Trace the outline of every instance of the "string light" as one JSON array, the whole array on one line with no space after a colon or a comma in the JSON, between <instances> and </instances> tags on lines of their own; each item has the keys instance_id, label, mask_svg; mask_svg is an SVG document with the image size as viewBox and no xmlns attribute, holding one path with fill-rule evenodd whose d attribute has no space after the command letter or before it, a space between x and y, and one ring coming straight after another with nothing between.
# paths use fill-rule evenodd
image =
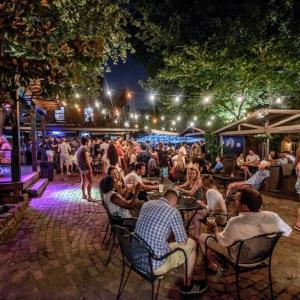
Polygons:
<instances>
[{"instance_id":1,"label":"string light","mask_svg":"<svg viewBox=\"0 0 300 300\"><path fill-rule=\"evenodd\" d=\"M126 121L124 124L124 126L128 128L129 127L129 123Z\"/></svg>"},{"instance_id":2,"label":"string light","mask_svg":"<svg viewBox=\"0 0 300 300\"><path fill-rule=\"evenodd\" d=\"M63 106L66 106L66 102L64 100L62 103Z\"/></svg>"},{"instance_id":3,"label":"string light","mask_svg":"<svg viewBox=\"0 0 300 300\"><path fill-rule=\"evenodd\" d=\"M177 116L177 121L181 121L181 116Z\"/></svg>"},{"instance_id":4,"label":"string light","mask_svg":"<svg viewBox=\"0 0 300 300\"><path fill-rule=\"evenodd\" d=\"M135 124L135 128L138 128L138 124Z\"/></svg>"},{"instance_id":5,"label":"string light","mask_svg":"<svg viewBox=\"0 0 300 300\"><path fill-rule=\"evenodd\" d=\"M177 124L175 123L177 122L173 120L171 123L173 125Z\"/></svg>"},{"instance_id":6,"label":"string light","mask_svg":"<svg viewBox=\"0 0 300 300\"><path fill-rule=\"evenodd\" d=\"M207 124L207 126L211 126L212 122L210 121L208 121Z\"/></svg>"},{"instance_id":7,"label":"string light","mask_svg":"<svg viewBox=\"0 0 300 300\"><path fill-rule=\"evenodd\" d=\"M114 122L116 125L118 123L118 119L115 119Z\"/></svg>"},{"instance_id":8,"label":"string light","mask_svg":"<svg viewBox=\"0 0 300 300\"><path fill-rule=\"evenodd\" d=\"M144 129L147 130L148 130L148 126L144 126Z\"/></svg>"},{"instance_id":9,"label":"string light","mask_svg":"<svg viewBox=\"0 0 300 300\"><path fill-rule=\"evenodd\" d=\"M134 114L131 113L130 116L131 120L132 119L134 118Z\"/></svg>"},{"instance_id":10,"label":"string light","mask_svg":"<svg viewBox=\"0 0 300 300\"><path fill-rule=\"evenodd\" d=\"M149 120L149 115L145 115L145 119L148 120Z\"/></svg>"},{"instance_id":11,"label":"string light","mask_svg":"<svg viewBox=\"0 0 300 300\"><path fill-rule=\"evenodd\" d=\"M77 111L80 112L82 110L79 108L77 108Z\"/></svg>"},{"instance_id":12,"label":"string light","mask_svg":"<svg viewBox=\"0 0 300 300\"><path fill-rule=\"evenodd\" d=\"M110 96L112 95L111 91L108 89L106 92L107 95Z\"/></svg>"},{"instance_id":13,"label":"string light","mask_svg":"<svg viewBox=\"0 0 300 300\"><path fill-rule=\"evenodd\" d=\"M209 103L211 99L211 96L205 96L204 99L204 103Z\"/></svg>"},{"instance_id":14,"label":"string light","mask_svg":"<svg viewBox=\"0 0 300 300\"><path fill-rule=\"evenodd\" d=\"M101 112L103 115L106 114L106 110L104 108Z\"/></svg>"},{"instance_id":15,"label":"string light","mask_svg":"<svg viewBox=\"0 0 300 300\"><path fill-rule=\"evenodd\" d=\"M210 120L211 118L211 120L215 120L215 116L211 116Z\"/></svg>"},{"instance_id":16,"label":"string light","mask_svg":"<svg viewBox=\"0 0 300 300\"><path fill-rule=\"evenodd\" d=\"M156 124L157 123L157 119L155 118L153 118L153 123Z\"/></svg>"},{"instance_id":17,"label":"string light","mask_svg":"<svg viewBox=\"0 0 300 300\"><path fill-rule=\"evenodd\" d=\"M98 109L100 105L98 101L96 101L95 104L95 105Z\"/></svg>"},{"instance_id":18,"label":"string light","mask_svg":"<svg viewBox=\"0 0 300 300\"><path fill-rule=\"evenodd\" d=\"M132 95L128 90L127 94L127 98L130 99L132 98Z\"/></svg>"},{"instance_id":19,"label":"string light","mask_svg":"<svg viewBox=\"0 0 300 300\"><path fill-rule=\"evenodd\" d=\"M163 116L165 115L161 116L161 120L164 121L165 120L165 116Z\"/></svg>"},{"instance_id":20,"label":"string light","mask_svg":"<svg viewBox=\"0 0 300 300\"><path fill-rule=\"evenodd\" d=\"M79 107L77 103L73 106L76 106L74 107L78 109Z\"/></svg>"},{"instance_id":21,"label":"string light","mask_svg":"<svg viewBox=\"0 0 300 300\"><path fill-rule=\"evenodd\" d=\"M135 121L136 120L138 119L138 115L136 113L134 116Z\"/></svg>"},{"instance_id":22,"label":"string light","mask_svg":"<svg viewBox=\"0 0 300 300\"><path fill-rule=\"evenodd\" d=\"M237 101L241 103L244 99L244 97L242 96L238 96L237 99Z\"/></svg>"},{"instance_id":23,"label":"string light","mask_svg":"<svg viewBox=\"0 0 300 300\"><path fill-rule=\"evenodd\" d=\"M78 93L76 93L75 96L75 98L79 99L80 98L80 94Z\"/></svg>"},{"instance_id":24,"label":"string light","mask_svg":"<svg viewBox=\"0 0 300 300\"><path fill-rule=\"evenodd\" d=\"M190 122L190 126L193 127L195 125L194 122Z\"/></svg>"},{"instance_id":25,"label":"string light","mask_svg":"<svg viewBox=\"0 0 300 300\"><path fill-rule=\"evenodd\" d=\"M116 109L115 113L118 118L120 115L119 111L117 110Z\"/></svg>"},{"instance_id":26,"label":"string light","mask_svg":"<svg viewBox=\"0 0 300 300\"><path fill-rule=\"evenodd\" d=\"M196 116L194 116L193 119L195 121L199 118Z\"/></svg>"},{"instance_id":27,"label":"string light","mask_svg":"<svg viewBox=\"0 0 300 300\"><path fill-rule=\"evenodd\" d=\"M282 101L282 100L279 96L276 100L276 103L280 104Z\"/></svg>"},{"instance_id":28,"label":"string light","mask_svg":"<svg viewBox=\"0 0 300 300\"><path fill-rule=\"evenodd\" d=\"M150 100L153 102L155 99L155 95L153 94L150 95Z\"/></svg>"},{"instance_id":29,"label":"string light","mask_svg":"<svg viewBox=\"0 0 300 300\"><path fill-rule=\"evenodd\" d=\"M175 103L178 103L180 100L180 96L177 95L175 98Z\"/></svg>"},{"instance_id":30,"label":"string light","mask_svg":"<svg viewBox=\"0 0 300 300\"><path fill-rule=\"evenodd\" d=\"M164 132L165 128L164 127L161 128Z\"/></svg>"}]
</instances>

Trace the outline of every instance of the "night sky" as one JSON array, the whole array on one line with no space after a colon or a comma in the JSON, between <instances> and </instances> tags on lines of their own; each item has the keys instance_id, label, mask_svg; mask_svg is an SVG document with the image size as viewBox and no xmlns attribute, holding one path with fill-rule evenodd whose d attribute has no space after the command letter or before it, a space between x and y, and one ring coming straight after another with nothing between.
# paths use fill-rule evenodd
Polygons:
<instances>
[{"instance_id":1,"label":"night sky","mask_svg":"<svg viewBox=\"0 0 300 300\"><path fill-rule=\"evenodd\" d=\"M147 80L147 76L146 71L142 65L138 64L135 60L133 56L129 56L126 62L127 63L119 62L117 66L113 65L111 67L111 72L105 74L105 78L108 85L109 89L114 90L128 89L134 91L135 94L131 103L131 107L140 110L146 110L151 106L145 94L145 91L141 88L139 84L139 80Z\"/></svg>"}]
</instances>

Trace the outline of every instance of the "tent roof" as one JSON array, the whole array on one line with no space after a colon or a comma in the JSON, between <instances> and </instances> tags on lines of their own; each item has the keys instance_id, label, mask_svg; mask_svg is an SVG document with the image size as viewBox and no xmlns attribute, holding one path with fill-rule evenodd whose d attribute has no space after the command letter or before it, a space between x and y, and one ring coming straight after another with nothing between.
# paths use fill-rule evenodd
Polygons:
<instances>
[{"instance_id":1,"label":"tent roof","mask_svg":"<svg viewBox=\"0 0 300 300\"><path fill-rule=\"evenodd\" d=\"M179 134L176 132L172 132L168 131L160 130L151 129L151 133L154 134L165 135L169 135L176 136Z\"/></svg>"},{"instance_id":2,"label":"tent roof","mask_svg":"<svg viewBox=\"0 0 300 300\"><path fill-rule=\"evenodd\" d=\"M268 108L264 109L260 109L254 112L249 114L245 117L224 127L219 129L214 132L215 134L224 135L250 135L266 133L293 133L300 132L300 110L275 109Z\"/></svg>"},{"instance_id":3,"label":"tent roof","mask_svg":"<svg viewBox=\"0 0 300 300\"><path fill-rule=\"evenodd\" d=\"M189 126L187 128L180 133L180 135L187 136L204 136L206 132L201 129L195 127Z\"/></svg>"}]
</instances>

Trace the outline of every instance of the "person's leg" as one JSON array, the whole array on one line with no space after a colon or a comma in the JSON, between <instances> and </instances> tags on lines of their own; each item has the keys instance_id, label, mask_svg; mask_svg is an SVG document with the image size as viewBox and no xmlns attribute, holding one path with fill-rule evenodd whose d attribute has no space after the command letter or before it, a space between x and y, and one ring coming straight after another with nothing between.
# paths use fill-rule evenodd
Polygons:
<instances>
[{"instance_id":1,"label":"person's leg","mask_svg":"<svg viewBox=\"0 0 300 300\"><path fill-rule=\"evenodd\" d=\"M184 279L184 285L187 287L191 286L192 282L193 274L194 269L197 256L196 251L196 244L194 240L191 240L194 242L191 242L193 248L191 253L188 257L187 262L187 279L185 283L185 276Z\"/></svg>"},{"instance_id":2,"label":"person's leg","mask_svg":"<svg viewBox=\"0 0 300 300\"><path fill-rule=\"evenodd\" d=\"M205 219L205 218L207 215L207 210L205 209L198 211L196 215L194 216L192 221L194 228L194 236L197 240L198 239L200 232L201 224L201 220Z\"/></svg>"},{"instance_id":3,"label":"person's leg","mask_svg":"<svg viewBox=\"0 0 300 300\"><path fill-rule=\"evenodd\" d=\"M67 158L66 157L65 162L67 175L70 175L70 170L69 159Z\"/></svg>"},{"instance_id":4,"label":"person's leg","mask_svg":"<svg viewBox=\"0 0 300 300\"><path fill-rule=\"evenodd\" d=\"M87 181L87 190L88 200L90 201L94 200L91 195L92 185L93 181L92 180L92 175L89 171L86 175Z\"/></svg>"},{"instance_id":5,"label":"person's leg","mask_svg":"<svg viewBox=\"0 0 300 300\"><path fill-rule=\"evenodd\" d=\"M64 172L63 173L64 160L61 156L60 159L60 173L63 174Z\"/></svg>"},{"instance_id":6,"label":"person's leg","mask_svg":"<svg viewBox=\"0 0 300 300\"><path fill-rule=\"evenodd\" d=\"M81 183L82 197L83 199L87 199L87 196L85 191L86 181L87 181L86 176L84 173L85 172L80 172L81 179Z\"/></svg>"}]
</instances>

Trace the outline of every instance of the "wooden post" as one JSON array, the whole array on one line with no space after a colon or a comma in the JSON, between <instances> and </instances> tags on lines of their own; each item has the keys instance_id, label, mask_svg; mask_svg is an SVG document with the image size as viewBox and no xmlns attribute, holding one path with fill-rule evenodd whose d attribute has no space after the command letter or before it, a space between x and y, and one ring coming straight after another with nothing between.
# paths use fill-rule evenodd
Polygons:
<instances>
[{"instance_id":1,"label":"wooden post","mask_svg":"<svg viewBox=\"0 0 300 300\"><path fill-rule=\"evenodd\" d=\"M21 173L20 144L20 124L19 120L20 112L20 101L19 101L17 93L15 93L14 105L12 113L13 118L12 123L12 147L13 145L12 153L11 174L11 181L14 182L20 182L21 178Z\"/></svg>"},{"instance_id":2,"label":"wooden post","mask_svg":"<svg viewBox=\"0 0 300 300\"><path fill-rule=\"evenodd\" d=\"M43 142L46 138L46 117L43 113L43 115L41 115L41 124L42 138Z\"/></svg>"},{"instance_id":3,"label":"wooden post","mask_svg":"<svg viewBox=\"0 0 300 300\"><path fill-rule=\"evenodd\" d=\"M31 108L31 128L30 137L32 145L32 171L37 171L37 147L36 143L37 139L36 122L36 106L32 101Z\"/></svg>"},{"instance_id":4,"label":"wooden post","mask_svg":"<svg viewBox=\"0 0 300 300\"><path fill-rule=\"evenodd\" d=\"M264 158L265 160L269 160L270 144L270 140L268 137L265 144L265 153ZM267 117L265 124L265 132L266 130L269 126L269 120Z\"/></svg>"},{"instance_id":5,"label":"wooden post","mask_svg":"<svg viewBox=\"0 0 300 300\"><path fill-rule=\"evenodd\" d=\"M223 158L223 135L220 135L220 140L219 138L220 145L221 149L220 147L221 151L221 155Z\"/></svg>"}]
</instances>

